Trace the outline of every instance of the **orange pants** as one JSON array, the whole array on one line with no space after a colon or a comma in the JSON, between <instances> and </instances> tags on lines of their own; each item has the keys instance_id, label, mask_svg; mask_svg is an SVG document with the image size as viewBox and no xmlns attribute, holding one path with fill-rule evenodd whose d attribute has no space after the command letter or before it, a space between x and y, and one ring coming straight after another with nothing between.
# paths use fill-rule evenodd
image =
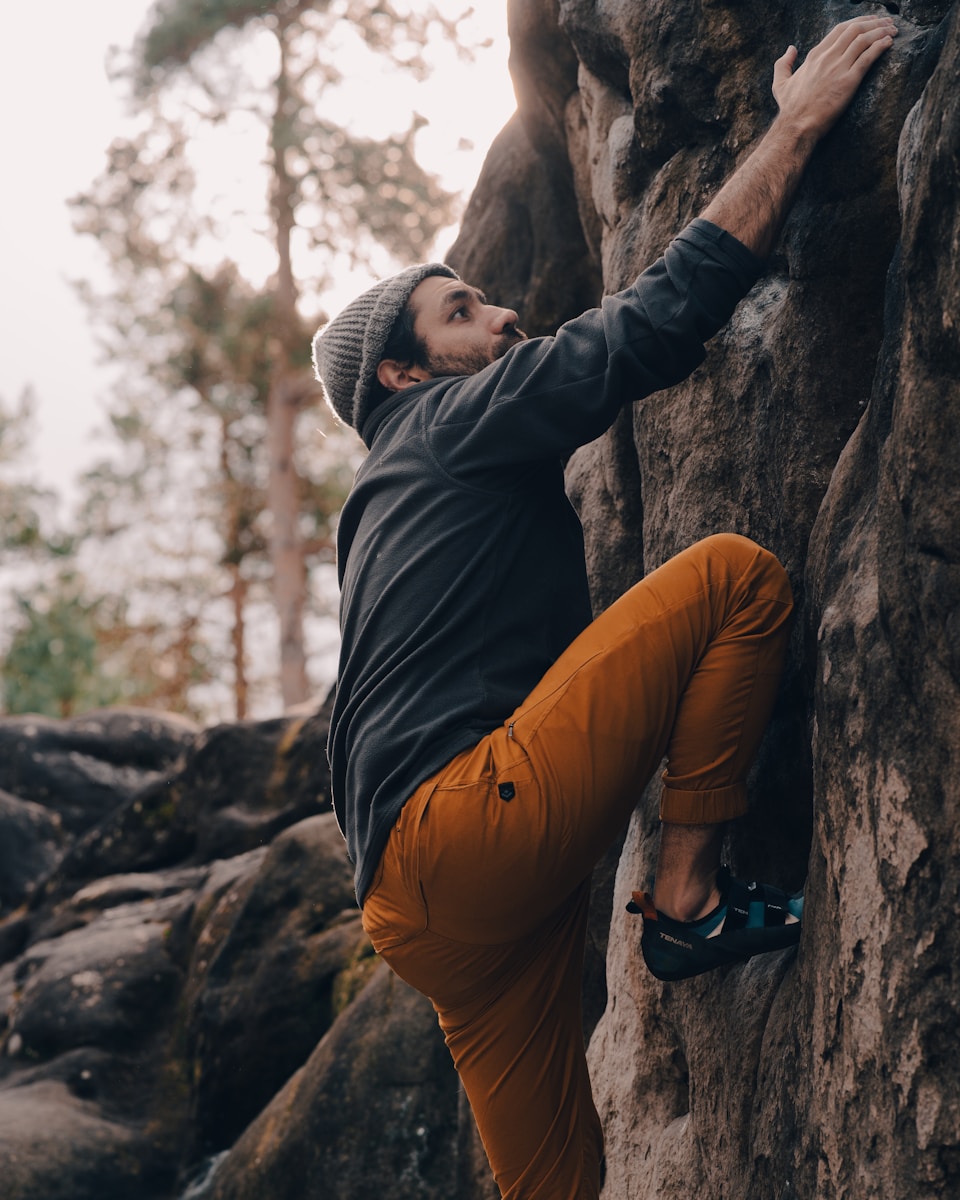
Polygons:
<instances>
[{"instance_id":1,"label":"orange pants","mask_svg":"<svg viewBox=\"0 0 960 1200\"><path fill-rule=\"evenodd\" d=\"M590 871L628 819L643 788L665 754L667 758L660 816L669 823L714 823L740 815L746 808L745 776L766 725L778 686L792 605L786 574L774 557L743 537L724 534L699 542L641 581L578 636L506 722L419 787L402 810L364 904L363 923L375 947L396 973L431 999L472 1107L499 1187L508 1200L581 1200L598 1197L602 1134L591 1092L582 1037L580 997Z\"/></svg>"}]
</instances>

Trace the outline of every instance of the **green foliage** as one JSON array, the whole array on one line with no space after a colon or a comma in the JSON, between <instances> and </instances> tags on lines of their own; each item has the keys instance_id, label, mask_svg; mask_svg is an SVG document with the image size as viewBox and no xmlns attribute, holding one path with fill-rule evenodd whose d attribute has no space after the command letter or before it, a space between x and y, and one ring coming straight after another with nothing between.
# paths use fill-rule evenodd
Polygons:
<instances>
[{"instance_id":1,"label":"green foliage","mask_svg":"<svg viewBox=\"0 0 960 1200\"><path fill-rule=\"evenodd\" d=\"M244 280L233 263L225 263L209 275L191 266L170 294L168 310L175 326L176 350L166 362L167 381L173 389L188 387L207 399L226 418L265 405L269 389L272 360L271 331L274 327L275 301L271 293L258 293ZM307 341L305 329L297 332Z\"/></svg>"},{"instance_id":2,"label":"green foliage","mask_svg":"<svg viewBox=\"0 0 960 1200\"><path fill-rule=\"evenodd\" d=\"M381 140L346 136L339 126L314 120L309 127L295 129L297 148L289 154L297 175L297 200L321 216L307 227L311 246L332 252L347 249L356 263L365 261L364 244L371 238L400 261L409 262L424 258L439 231L451 221L451 196L441 188L436 178L420 169L415 158L414 138L423 121L416 117L406 134Z\"/></svg>"},{"instance_id":3,"label":"green foliage","mask_svg":"<svg viewBox=\"0 0 960 1200\"><path fill-rule=\"evenodd\" d=\"M102 601L85 601L74 577L68 575L61 578L54 589L42 588L29 597L21 594L16 596L15 633L3 666L2 689L5 712L11 713L37 713L54 717L66 717L77 711L110 703L119 697L120 688L97 673L98 644L97 629Z\"/></svg>"},{"instance_id":4,"label":"green foliage","mask_svg":"<svg viewBox=\"0 0 960 1200\"><path fill-rule=\"evenodd\" d=\"M0 396L0 551L21 555L64 554L70 549L70 540L52 529L52 509L55 498L49 490L40 488L25 475L25 465L33 432L35 399L28 388L22 395L16 407L10 407Z\"/></svg>"},{"instance_id":5,"label":"green foliage","mask_svg":"<svg viewBox=\"0 0 960 1200\"><path fill-rule=\"evenodd\" d=\"M13 635L3 664L0 685L4 711L13 714L31 712L61 718L96 708L122 703L192 713L188 690L210 678L205 649L197 637L197 621L130 622L127 601L116 595L94 595L78 571L68 567L51 581L14 595Z\"/></svg>"},{"instance_id":6,"label":"green foliage","mask_svg":"<svg viewBox=\"0 0 960 1200\"><path fill-rule=\"evenodd\" d=\"M429 71L423 52L433 36L456 41L458 20L443 16L434 5L399 6L382 0L263 0L163 0L152 9L149 23L134 49L131 77L135 90L157 112L178 93L207 123L221 123L240 107L253 108L266 125L275 181L284 176L282 208L290 207L293 225L306 231L311 247L333 254L348 252L356 262L366 263L371 246L378 243L404 264L422 258L441 229L452 224L457 199L416 161L414 141L424 119L414 116L407 130L379 140L366 137L328 114L343 111L335 96L346 46L353 57L366 51L357 68L376 78L386 65L425 78ZM279 71L265 94L235 69L243 60L238 43L226 35L240 31L272 35L279 51ZM136 164L117 162L114 172L138 171ZM312 274L325 259L320 255L311 261ZM149 161L160 167L154 150Z\"/></svg>"},{"instance_id":7,"label":"green foliage","mask_svg":"<svg viewBox=\"0 0 960 1200\"><path fill-rule=\"evenodd\" d=\"M455 41L459 19L446 18L433 4L415 4L412 8L393 4L386 0L158 0L152 11L150 24L137 42L135 84L141 96L166 83L178 70L195 63L196 56L227 30L240 30L254 22L278 31L297 25L298 31L312 33L319 42L330 43L332 32L339 26L350 26L374 54L387 58L424 79L429 71L421 52L434 29ZM335 82L340 76L333 62L320 60L327 82Z\"/></svg>"},{"instance_id":8,"label":"green foliage","mask_svg":"<svg viewBox=\"0 0 960 1200\"><path fill-rule=\"evenodd\" d=\"M137 56L141 64L141 74L137 80L141 91L157 84L161 69L186 65L197 51L223 30L230 27L241 28L248 20L268 16L278 5L270 0L159 0L152 10L150 25L137 47ZM303 3L286 7L307 7Z\"/></svg>"}]
</instances>

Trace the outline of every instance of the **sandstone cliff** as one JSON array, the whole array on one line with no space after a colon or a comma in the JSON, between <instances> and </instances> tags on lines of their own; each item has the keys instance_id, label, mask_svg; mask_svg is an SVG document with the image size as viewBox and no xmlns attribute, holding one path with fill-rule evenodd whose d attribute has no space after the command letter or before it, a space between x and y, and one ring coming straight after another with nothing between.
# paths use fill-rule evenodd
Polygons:
<instances>
[{"instance_id":1,"label":"sandstone cliff","mask_svg":"<svg viewBox=\"0 0 960 1200\"><path fill-rule=\"evenodd\" d=\"M607 1200L677 1197L935 1197L960 1189L960 1072L950 1048L958 1034L958 796L960 788L960 211L959 25L950 4L882 5L899 16L900 38L840 124L818 150L766 275L711 346L706 364L684 385L638 403L604 438L573 456L567 478L586 528L596 608L695 538L726 528L750 535L779 553L801 606L778 712L754 773L754 812L732 832L728 854L737 871L807 888L808 924L800 950L685 984L659 985L638 964L639 929L622 910L631 889L648 879L655 851L656 785L649 789L628 831L615 882L607 959L608 1005L590 1043L590 1062L607 1136ZM576 209L587 254L610 292L624 286L701 207L771 118L770 65L791 41L806 51L831 24L868 8L849 4L661 3L532 0L512 6L528 226L543 229L537 210ZM479 186L451 259L497 295L497 256L481 257L474 229L503 228L511 244L512 197L491 171L496 191ZM526 294L509 298L525 315L577 311L585 272L578 259L568 291L544 270L530 270ZM561 233L562 246L540 248L542 262L585 252ZM537 51L551 46L549 68Z\"/></svg>"},{"instance_id":2,"label":"sandstone cliff","mask_svg":"<svg viewBox=\"0 0 960 1200\"><path fill-rule=\"evenodd\" d=\"M591 1068L608 1141L604 1200L834 1200L944 1198L960 1192L959 808L960 768L960 10L941 0L903 0L898 41L813 162L768 270L687 384L639 402L568 464L568 487L583 514L596 609L691 540L723 528L749 534L781 555L800 608L778 710L753 776L753 810L730 835L729 858L739 872L806 889L808 923L799 949L678 985L657 984L639 964L639 922L623 911L630 890L648 879L656 846L656 784L598 875L587 985ZM0 1191L11 1200L321 1200L489 1200L492 1188L429 1005L379 967L362 933L321 764L327 711L205 731L144 713L95 714L76 721L0 720ZM519 111L494 145L449 261L541 334L630 280L703 205L771 118L770 65L790 41L806 51L832 23L867 7L838 2L512 0L511 32Z\"/></svg>"}]
</instances>

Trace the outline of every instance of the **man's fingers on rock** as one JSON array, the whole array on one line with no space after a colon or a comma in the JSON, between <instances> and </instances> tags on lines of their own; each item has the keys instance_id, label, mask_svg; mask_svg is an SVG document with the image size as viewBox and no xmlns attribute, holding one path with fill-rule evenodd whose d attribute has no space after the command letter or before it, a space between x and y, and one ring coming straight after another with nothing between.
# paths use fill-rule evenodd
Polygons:
<instances>
[{"instance_id":1,"label":"man's fingers on rock","mask_svg":"<svg viewBox=\"0 0 960 1200\"><path fill-rule=\"evenodd\" d=\"M897 27L891 19L878 19L877 23L873 24L866 28L859 30L849 43L848 50L856 51L858 47L862 48L881 38L897 33Z\"/></svg>"},{"instance_id":2,"label":"man's fingers on rock","mask_svg":"<svg viewBox=\"0 0 960 1200\"><path fill-rule=\"evenodd\" d=\"M893 44L893 36L888 35L883 38L875 42L865 50L859 61L867 68L880 58Z\"/></svg>"},{"instance_id":3,"label":"man's fingers on rock","mask_svg":"<svg viewBox=\"0 0 960 1200\"><path fill-rule=\"evenodd\" d=\"M837 24L822 38L817 47L822 50L828 49L841 42L845 46L858 35L862 27L869 27L880 22L883 18L871 16L867 17L861 16Z\"/></svg>"},{"instance_id":4,"label":"man's fingers on rock","mask_svg":"<svg viewBox=\"0 0 960 1200\"><path fill-rule=\"evenodd\" d=\"M827 38L810 51L806 61L813 65L822 59L821 70L832 70L838 67L844 71L857 66L864 55L871 55L868 63L890 46L898 30L890 19L877 18L871 20L868 28L855 29L847 28L843 30L843 35L831 45Z\"/></svg>"},{"instance_id":5,"label":"man's fingers on rock","mask_svg":"<svg viewBox=\"0 0 960 1200\"><path fill-rule=\"evenodd\" d=\"M896 26L890 16L876 16L858 17L839 24L832 29L810 54L834 50L841 56L853 50L860 39L865 38L872 42L873 38L884 36L886 30L896 33Z\"/></svg>"},{"instance_id":6,"label":"man's fingers on rock","mask_svg":"<svg viewBox=\"0 0 960 1200\"><path fill-rule=\"evenodd\" d=\"M858 32L856 36L853 40L854 44L868 41L872 41L878 38L892 33L896 33L897 27L892 19L888 18Z\"/></svg>"},{"instance_id":7,"label":"man's fingers on rock","mask_svg":"<svg viewBox=\"0 0 960 1200\"><path fill-rule=\"evenodd\" d=\"M836 26L834 31L840 31L842 36L846 34L856 36L863 30L868 30L877 26L888 25L894 25L892 17L886 13L881 15L875 14L853 18Z\"/></svg>"},{"instance_id":8,"label":"man's fingers on rock","mask_svg":"<svg viewBox=\"0 0 960 1200\"><path fill-rule=\"evenodd\" d=\"M862 33L852 42L843 59L845 65L850 66L857 64L867 64L872 62L890 46L896 33L896 26L881 26Z\"/></svg>"}]
</instances>

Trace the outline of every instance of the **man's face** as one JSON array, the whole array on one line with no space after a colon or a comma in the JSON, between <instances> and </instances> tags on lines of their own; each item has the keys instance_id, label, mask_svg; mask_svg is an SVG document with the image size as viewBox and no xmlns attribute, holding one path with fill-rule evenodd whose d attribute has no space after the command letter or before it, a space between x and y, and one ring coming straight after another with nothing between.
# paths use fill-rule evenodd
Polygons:
<instances>
[{"instance_id":1,"label":"man's face","mask_svg":"<svg viewBox=\"0 0 960 1200\"><path fill-rule=\"evenodd\" d=\"M457 280L442 276L427 276L412 293L411 302L415 313L414 330L427 348L427 360L423 367L433 377L474 374L504 355L508 349L527 337L516 325L518 317L515 311L488 304L482 292Z\"/></svg>"}]
</instances>

